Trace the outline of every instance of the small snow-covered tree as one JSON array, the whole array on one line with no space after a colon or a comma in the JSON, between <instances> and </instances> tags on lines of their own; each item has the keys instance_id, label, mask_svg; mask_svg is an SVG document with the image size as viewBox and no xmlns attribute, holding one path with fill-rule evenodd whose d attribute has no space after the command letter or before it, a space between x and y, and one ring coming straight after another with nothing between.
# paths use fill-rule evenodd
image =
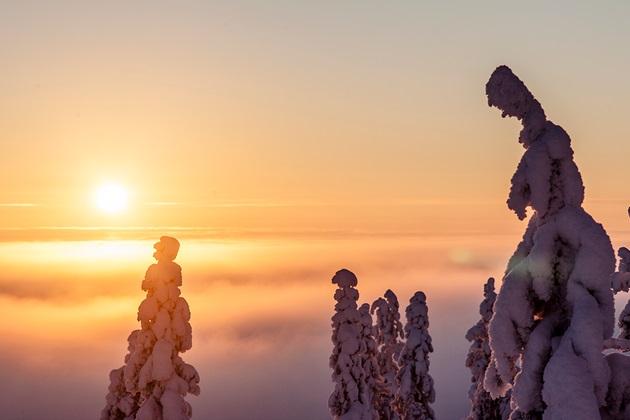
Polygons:
<instances>
[{"instance_id":1,"label":"small snow-covered tree","mask_svg":"<svg viewBox=\"0 0 630 420\"><path fill-rule=\"evenodd\" d=\"M606 357L612 376L606 401L606 405L600 412L602 420L630 419L630 357L626 354L611 351ZM621 291L628 292L630 289L630 250L622 246L617 253L620 258L618 271L612 274L611 281L614 294ZM618 324L620 332L616 340L612 339L610 348L616 348L627 352L630 348L630 300L619 315Z\"/></svg>"},{"instance_id":2,"label":"small snow-covered tree","mask_svg":"<svg viewBox=\"0 0 630 420\"><path fill-rule=\"evenodd\" d=\"M465 363L472 373L472 384L468 392L471 403L471 409L468 420L495 420L508 419L510 412L510 390L506 396L494 399L484 388L483 383L485 372L490 361L491 350L489 344L488 325L493 313L493 308L496 298L494 278L490 278L484 286L484 299L480 305L479 311L481 318L478 323L469 329L466 334L466 340L472 342Z\"/></svg>"},{"instance_id":3,"label":"small snow-covered tree","mask_svg":"<svg viewBox=\"0 0 630 420\"><path fill-rule=\"evenodd\" d=\"M612 275L612 286L614 293L622 291L627 292L630 290L630 250L624 247L623 247L618 250L618 254L620 258L618 271ZM629 300L625 307L620 314L618 320L618 324L620 331L618 338L626 339L630 339L630 302Z\"/></svg>"},{"instance_id":4,"label":"small snow-covered tree","mask_svg":"<svg viewBox=\"0 0 630 420\"><path fill-rule=\"evenodd\" d=\"M142 328L130 335L130 355L125 358L126 364L123 371L126 392L138 397L139 405L135 418L139 420L186 420L192 417L192 409L184 398L187 394L199 395L199 375L193 366L185 363L179 355L192 347L192 332L190 324L190 312L188 304L182 296L179 288L182 284L181 266L172 261L176 258L179 248L179 242L174 238L164 236L153 246L156 250L154 257L158 262L149 267L142 283L142 289L148 293L138 309L138 318ZM120 373L116 373L116 380L121 381ZM110 416L104 418L117 419L121 417Z\"/></svg>"},{"instance_id":5,"label":"small snow-covered tree","mask_svg":"<svg viewBox=\"0 0 630 420\"><path fill-rule=\"evenodd\" d=\"M346 420L373 420L371 394L367 393L366 377L363 368L363 359L362 348L365 344L363 340L363 327L357 305L359 294L355 287L358 283L356 276L347 269L338 270L331 282L338 286L334 296L337 302L335 306L335 313L332 318L332 325L333 329L332 340L334 345L332 354L330 358L330 366L333 370L332 379L335 386L328 402L330 412L335 419Z\"/></svg>"},{"instance_id":6,"label":"small snow-covered tree","mask_svg":"<svg viewBox=\"0 0 630 420\"><path fill-rule=\"evenodd\" d=\"M429 353L434 351L429 333L428 308L426 304L426 295L422 292L416 292L406 309L407 322L404 328L406 341L400 355L399 362L400 367L396 376L398 387L392 406L401 419L410 420L421 420L436 419L430 404L435 401L435 392L432 378L429 374Z\"/></svg>"},{"instance_id":7,"label":"small snow-covered tree","mask_svg":"<svg viewBox=\"0 0 630 420\"><path fill-rule=\"evenodd\" d=\"M397 361L403 348L402 338L404 338L404 332L402 323L400 321L399 304L396 296L393 291L388 289L383 296L386 298L379 298L373 302L371 309L371 313L376 315L376 339L379 346L379 352L377 358L380 370L380 374L383 379L383 386L378 396L377 402L380 419L396 419L398 415L391 409L391 405L397 390L396 376L398 369L398 365Z\"/></svg>"},{"instance_id":8,"label":"small snow-covered tree","mask_svg":"<svg viewBox=\"0 0 630 420\"><path fill-rule=\"evenodd\" d=\"M370 413L373 419L379 419L378 410L379 395L383 392L383 383L377 359L378 353L378 347L374 336L375 328L372 322L372 317L370 313L370 306L367 302L360 306L358 310L362 329L361 334L361 365L364 372L364 382L360 385L364 387L363 395L365 396L363 403L370 407Z\"/></svg>"},{"instance_id":9,"label":"small snow-covered tree","mask_svg":"<svg viewBox=\"0 0 630 420\"><path fill-rule=\"evenodd\" d=\"M592 419L599 417L599 408L604 405L611 376L610 368L602 353L603 342L612 336L614 323L613 297L609 279L616 263L610 240L602 226L583 210L584 189L580 173L574 161L569 137L563 129L547 120L541 105L507 66L501 66L495 70L486 86L489 104L502 110L504 116L515 116L524 124L518 140L526 149L514 175L507 205L522 221L526 216L526 207L534 210L522 240L509 262L494 308L495 313L489 325L491 362L486 372L484 385L494 397L503 396L511 387L514 410L511 418Z\"/></svg>"}]
</instances>

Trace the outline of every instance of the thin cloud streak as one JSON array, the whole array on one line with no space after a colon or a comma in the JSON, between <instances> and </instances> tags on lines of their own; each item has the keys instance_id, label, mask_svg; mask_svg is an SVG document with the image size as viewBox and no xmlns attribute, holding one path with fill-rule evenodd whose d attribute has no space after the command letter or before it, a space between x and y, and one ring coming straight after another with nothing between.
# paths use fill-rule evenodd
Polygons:
<instances>
[{"instance_id":1,"label":"thin cloud streak","mask_svg":"<svg viewBox=\"0 0 630 420\"><path fill-rule=\"evenodd\" d=\"M146 206L175 206L203 208L240 207L248 208L249 207L404 207L427 206L439 206L504 205L506 200L492 199L405 199L401 200L395 199L390 200L362 201L354 201L350 202L340 201L271 201L260 199L239 200L233 201L210 203L178 202L147 202L142 204Z\"/></svg>"},{"instance_id":2,"label":"thin cloud streak","mask_svg":"<svg viewBox=\"0 0 630 420\"><path fill-rule=\"evenodd\" d=\"M27 203L0 203L0 207L39 207L43 206L41 204Z\"/></svg>"},{"instance_id":3,"label":"thin cloud streak","mask_svg":"<svg viewBox=\"0 0 630 420\"><path fill-rule=\"evenodd\" d=\"M141 226L119 227L75 226L48 226L46 227L34 227L16 228L6 227L0 228L0 243L40 241L45 242L104 241L125 240L152 240L164 234L175 235L182 239L197 240L219 240L268 239L298 239L311 240L368 238L377 239L393 238L472 237L481 235L485 237L492 236L502 237L506 236L513 236L515 232L489 232L483 229L455 230L411 230L323 229L296 228L292 229L266 228L231 228L195 226Z\"/></svg>"}]
</instances>

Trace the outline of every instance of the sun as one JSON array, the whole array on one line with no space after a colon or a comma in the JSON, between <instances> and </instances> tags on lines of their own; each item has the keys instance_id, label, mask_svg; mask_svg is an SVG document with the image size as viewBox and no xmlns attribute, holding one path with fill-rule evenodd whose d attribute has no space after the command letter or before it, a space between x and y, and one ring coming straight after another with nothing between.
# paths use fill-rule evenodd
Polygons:
<instances>
[{"instance_id":1,"label":"sun","mask_svg":"<svg viewBox=\"0 0 630 420\"><path fill-rule=\"evenodd\" d=\"M116 213L120 212L126 208L128 203L128 194L126 189L116 184L107 184L98 188L95 193L95 202L97 207L101 210L110 213Z\"/></svg>"}]
</instances>

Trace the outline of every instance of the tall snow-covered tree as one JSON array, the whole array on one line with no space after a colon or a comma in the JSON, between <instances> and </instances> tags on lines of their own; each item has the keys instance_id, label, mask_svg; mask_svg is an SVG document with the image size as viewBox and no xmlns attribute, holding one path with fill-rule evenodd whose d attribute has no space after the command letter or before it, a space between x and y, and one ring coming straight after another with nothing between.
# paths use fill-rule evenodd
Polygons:
<instances>
[{"instance_id":1,"label":"tall snow-covered tree","mask_svg":"<svg viewBox=\"0 0 630 420\"><path fill-rule=\"evenodd\" d=\"M138 309L138 319L142 327L130 335L130 354L125 359L126 363L123 370L125 387L127 392L138 397L139 406L135 418L139 420L186 420L192 417L192 408L183 398L188 394L199 395L199 375L194 367L184 362L179 355L192 347L192 332L190 324L190 312L188 304L182 296L179 288L182 284L181 267L173 261L176 257L179 249L179 242L174 238L164 236L153 246L156 250L153 256L158 262L149 267L142 283L142 289L148 293ZM103 418L116 419L121 417L110 416ZM120 381L120 374L116 373L116 380Z\"/></svg>"},{"instance_id":2,"label":"tall snow-covered tree","mask_svg":"<svg viewBox=\"0 0 630 420\"><path fill-rule=\"evenodd\" d=\"M472 384L469 390L469 397L471 401L471 409L468 420L507 420L510 413L510 390L506 396L494 399L484 388L483 383L485 372L490 361L491 350L489 344L488 325L493 315L493 308L496 298L494 278L490 278L484 286L484 299L480 305L479 312L482 318L466 332L466 340L472 342L465 363L472 373Z\"/></svg>"},{"instance_id":3,"label":"tall snow-covered tree","mask_svg":"<svg viewBox=\"0 0 630 420\"><path fill-rule=\"evenodd\" d=\"M613 296L609 281L615 265L615 257L610 240L602 226L583 210L584 189L580 173L574 161L569 137L563 129L547 120L541 105L507 66L501 66L494 71L486 86L489 105L501 109L504 116L513 116L521 120L523 127L518 140L526 149L513 178L507 205L523 220L528 206L534 209L523 238L509 262L494 308L495 312L489 326L492 355L485 377L485 387L495 397L504 395L512 387L512 403L515 409L510 418L590 419L599 418L599 408L604 405L611 376L610 368L602 353L603 342L612 336L614 323Z\"/></svg>"},{"instance_id":4,"label":"tall snow-covered tree","mask_svg":"<svg viewBox=\"0 0 630 420\"><path fill-rule=\"evenodd\" d=\"M335 419L346 420L373 420L371 395L366 392L366 377L363 367L363 360L362 345L364 345L363 336L363 327L357 305L359 293L355 287L358 283L356 276L350 270L342 269L337 272L331 281L338 286L334 296L337 302L335 306L335 313L332 318L332 341L334 345L332 354L330 358L330 366L333 370L332 379L335 386L328 402L330 412Z\"/></svg>"},{"instance_id":5,"label":"tall snow-covered tree","mask_svg":"<svg viewBox=\"0 0 630 420\"><path fill-rule=\"evenodd\" d=\"M392 406L401 419L408 420L423 420L436 419L430 404L435 401L435 392L432 378L429 374L429 353L433 351L431 338L428 331L429 325L426 297L423 292L416 292L406 309L407 322L404 328L406 340L399 359L400 367L396 376L398 387Z\"/></svg>"},{"instance_id":6,"label":"tall snow-covered tree","mask_svg":"<svg viewBox=\"0 0 630 420\"><path fill-rule=\"evenodd\" d=\"M397 298L393 291L388 289L385 293L383 298L379 298L373 302L371 309L371 313L376 315L376 338L379 348L379 352L377 358L380 370L380 374L383 379L383 385L377 399L378 410L380 419L397 419L397 414L391 409L391 405L397 390L396 376L398 369L398 360L403 347L402 338L404 338L404 333L403 326L400 320L399 305Z\"/></svg>"}]
</instances>

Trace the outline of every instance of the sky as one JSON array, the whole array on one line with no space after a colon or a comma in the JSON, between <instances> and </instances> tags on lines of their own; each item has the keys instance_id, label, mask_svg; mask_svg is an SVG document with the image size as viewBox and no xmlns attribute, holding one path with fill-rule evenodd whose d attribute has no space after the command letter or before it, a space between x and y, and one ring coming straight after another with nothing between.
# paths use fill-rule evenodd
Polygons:
<instances>
[{"instance_id":1,"label":"sky","mask_svg":"<svg viewBox=\"0 0 630 420\"><path fill-rule=\"evenodd\" d=\"M139 284L152 261L152 246L163 234L177 237L182 245L177 261L185 271L182 293L192 308L193 348L182 356L200 370L202 395L189 397L196 418L328 419L326 401L333 388L328 365L334 287L329 280L341 268L351 269L359 279L360 302L372 302L391 287L404 307L417 289L426 292L435 350L430 359L437 390L436 411L439 418L460 418L468 412L465 331L477 321L485 280L500 277L526 226L505 205L512 175L523 151L517 140L520 124L488 106L483 88L493 69L508 64L540 101L549 119L568 131L586 189L585 209L607 229L615 248L630 244L629 195L622 180L627 165L626 102L630 94L627 1L498 2L254 1L137 0L43 1L0 1L0 266L0 316L11 321L0 324L0 408L15 419L66 418L69 411L81 418L95 418L104 405L109 371L123 364L128 333L137 326L135 310L144 297ZM112 214L95 206L94 193L107 182L121 185L128 193L128 207Z\"/></svg>"}]
</instances>

